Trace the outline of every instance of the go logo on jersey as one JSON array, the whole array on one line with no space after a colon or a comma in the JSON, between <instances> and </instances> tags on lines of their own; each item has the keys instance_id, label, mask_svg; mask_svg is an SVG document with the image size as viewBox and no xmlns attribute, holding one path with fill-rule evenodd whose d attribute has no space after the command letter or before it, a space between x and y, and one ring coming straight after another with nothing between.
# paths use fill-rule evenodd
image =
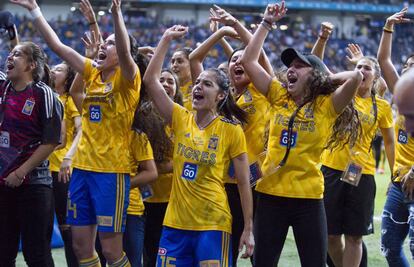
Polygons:
<instances>
[{"instance_id":1,"label":"go logo on jersey","mask_svg":"<svg viewBox=\"0 0 414 267\"><path fill-rule=\"evenodd\" d=\"M102 118L101 107L98 105L93 105L89 106L89 117L91 122L100 122Z\"/></svg>"},{"instance_id":2,"label":"go logo on jersey","mask_svg":"<svg viewBox=\"0 0 414 267\"><path fill-rule=\"evenodd\" d=\"M196 164L185 162L184 164L182 173L181 177L187 180L194 181L197 175L198 166Z\"/></svg>"},{"instance_id":3,"label":"go logo on jersey","mask_svg":"<svg viewBox=\"0 0 414 267\"><path fill-rule=\"evenodd\" d=\"M0 147L7 148L11 147L10 146L10 138L9 133L5 131L1 131L0 134Z\"/></svg>"},{"instance_id":4,"label":"go logo on jersey","mask_svg":"<svg viewBox=\"0 0 414 267\"><path fill-rule=\"evenodd\" d=\"M408 142L408 134L403 130L399 129L398 134L398 142L402 144L407 144Z\"/></svg>"},{"instance_id":5,"label":"go logo on jersey","mask_svg":"<svg viewBox=\"0 0 414 267\"><path fill-rule=\"evenodd\" d=\"M288 142L288 132L287 130L283 130L281 134L280 141L280 145L285 146L287 146ZM292 132L291 141L291 147L295 147L296 145L297 136L297 132Z\"/></svg>"}]
</instances>

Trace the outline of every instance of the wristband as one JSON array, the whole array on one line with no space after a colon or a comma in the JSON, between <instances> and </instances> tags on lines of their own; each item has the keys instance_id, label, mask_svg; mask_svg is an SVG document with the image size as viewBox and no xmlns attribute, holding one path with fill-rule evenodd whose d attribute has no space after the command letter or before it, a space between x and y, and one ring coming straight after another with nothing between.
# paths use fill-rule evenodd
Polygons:
<instances>
[{"instance_id":1,"label":"wristband","mask_svg":"<svg viewBox=\"0 0 414 267\"><path fill-rule=\"evenodd\" d=\"M30 13L33 19L36 19L42 16L42 11L41 13L40 7L36 7L36 8L30 11Z\"/></svg>"},{"instance_id":2,"label":"wristband","mask_svg":"<svg viewBox=\"0 0 414 267\"><path fill-rule=\"evenodd\" d=\"M383 29L383 31L389 33L393 33L393 29L388 28L384 26Z\"/></svg>"},{"instance_id":3,"label":"wristband","mask_svg":"<svg viewBox=\"0 0 414 267\"><path fill-rule=\"evenodd\" d=\"M325 37L320 34L318 37L323 40L327 40L328 38L329 37Z\"/></svg>"},{"instance_id":4,"label":"wristband","mask_svg":"<svg viewBox=\"0 0 414 267\"><path fill-rule=\"evenodd\" d=\"M70 157L64 157L63 160L72 160L72 158Z\"/></svg>"},{"instance_id":5,"label":"wristband","mask_svg":"<svg viewBox=\"0 0 414 267\"><path fill-rule=\"evenodd\" d=\"M261 23L261 24L266 30L270 31L274 28L272 28L272 24L268 21L264 19L263 19Z\"/></svg>"},{"instance_id":6,"label":"wristband","mask_svg":"<svg viewBox=\"0 0 414 267\"><path fill-rule=\"evenodd\" d=\"M89 23L89 26L96 24L97 24L97 23L96 19L95 21Z\"/></svg>"}]
</instances>

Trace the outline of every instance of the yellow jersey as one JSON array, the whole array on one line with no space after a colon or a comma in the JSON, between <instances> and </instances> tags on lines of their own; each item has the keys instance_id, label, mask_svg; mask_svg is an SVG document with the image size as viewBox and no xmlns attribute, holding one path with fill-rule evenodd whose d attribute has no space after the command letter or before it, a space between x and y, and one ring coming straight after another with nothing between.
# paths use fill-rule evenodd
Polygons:
<instances>
[{"instance_id":1,"label":"yellow jersey","mask_svg":"<svg viewBox=\"0 0 414 267\"><path fill-rule=\"evenodd\" d=\"M231 233L232 218L229 207L224 185L230 163L232 159L246 152L246 143L243 131L240 125L235 124L220 116L216 118L207 126L203 129L199 128L194 119L194 114L181 106L174 104L172 123L172 129L175 137L173 160L173 182L171 194L164 221L164 225L169 227L186 230L196 230L200 231L217 230Z\"/></svg>"},{"instance_id":2,"label":"yellow jersey","mask_svg":"<svg viewBox=\"0 0 414 267\"><path fill-rule=\"evenodd\" d=\"M138 168L139 163L145 161L149 160L153 160L153 151L150 143L145 133L132 130L131 145L130 147L131 151L131 177L136 175L138 171L137 166ZM129 205L127 210L127 214L134 215L143 215L145 209L139 188L140 187L131 188L129 196Z\"/></svg>"},{"instance_id":3,"label":"yellow jersey","mask_svg":"<svg viewBox=\"0 0 414 267\"><path fill-rule=\"evenodd\" d=\"M108 173L130 173L130 149L131 127L134 114L136 108L139 100L141 81L140 72L138 71L133 81L129 81L123 77L120 67L117 67L116 71L105 83L101 79L100 71L94 66L92 60L86 60L83 76L85 81L86 91L86 97L83 102L82 107L82 135L80 139L76 155L72 166L83 170Z\"/></svg>"},{"instance_id":4,"label":"yellow jersey","mask_svg":"<svg viewBox=\"0 0 414 267\"><path fill-rule=\"evenodd\" d=\"M172 173L167 173L159 174L157 180L150 184L153 193L151 197L145 200L145 202L154 203L164 203L169 201L172 185L172 181L173 173L171 172ZM174 144L174 136L170 127L166 125L165 130L168 135Z\"/></svg>"},{"instance_id":5,"label":"yellow jersey","mask_svg":"<svg viewBox=\"0 0 414 267\"><path fill-rule=\"evenodd\" d=\"M375 175L375 160L371 146L372 141L376 134L378 128L389 128L393 127L393 119L391 107L388 102L376 96L377 110L377 119L375 122L375 117L372 99L371 97L363 98L357 95L354 99L355 104L355 108L358 113L362 129L362 134L357 141L351 151L349 144L334 149L333 151L329 150L325 150L322 155L322 164L330 168L344 172L351 159L353 161L362 167L362 174Z\"/></svg>"},{"instance_id":6,"label":"yellow jersey","mask_svg":"<svg viewBox=\"0 0 414 267\"><path fill-rule=\"evenodd\" d=\"M405 127L404 116L398 115L395 125L396 150L396 157L395 161L394 170L395 181L399 182L405 174L407 174L411 168L414 164L414 138L406 131Z\"/></svg>"},{"instance_id":7,"label":"yellow jersey","mask_svg":"<svg viewBox=\"0 0 414 267\"><path fill-rule=\"evenodd\" d=\"M269 141L267 153L262 168L266 174L266 172L271 174L262 178L257 184L256 190L263 193L276 196L295 198L322 199L323 197L324 185L323 176L318 166L321 154L331 131L331 128L335 121L338 115L334 108L331 95L318 96L313 105L310 103L304 105L297 114L293 126L290 154L285 165L275 172L269 170L275 168L283 158L285 154L287 145L288 123L291 116L297 108L297 105L277 79L274 79L269 86L269 91L267 97L272 109L271 113Z\"/></svg>"},{"instance_id":8,"label":"yellow jersey","mask_svg":"<svg viewBox=\"0 0 414 267\"><path fill-rule=\"evenodd\" d=\"M63 94L58 97L63 104L64 110L64 118L66 129L66 144L64 148L55 151L49 156L50 168L51 172L59 172L61 163L62 163L64 157L69 150L72 145L75 133L75 125L74 118L80 116L80 115L75 105L71 96L67 94Z\"/></svg>"},{"instance_id":9,"label":"yellow jersey","mask_svg":"<svg viewBox=\"0 0 414 267\"><path fill-rule=\"evenodd\" d=\"M245 91L237 100L236 104L248 114L247 119L247 123L243 126L243 130L245 135L247 146L247 152L250 165L251 164L257 161L257 157L260 153L264 152L264 146L266 142L265 130L268 125L270 118L269 113L270 109L270 105L265 96L259 92L257 90L251 82ZM226 183L237 183L237 179L233 178L226 179Z\"/></svg>"},{"instance_id":10,"label":"yellow jersey","mask_svg":"<svg viewBox=\"0 0 414 267\"><path fill-rule=\"evenodd\" d=\"M184 85L180 87L183 97L183 105L187 110L191 111L193 110L192 105L192 82L190 81Z\"/></svg>"}]
</instances>

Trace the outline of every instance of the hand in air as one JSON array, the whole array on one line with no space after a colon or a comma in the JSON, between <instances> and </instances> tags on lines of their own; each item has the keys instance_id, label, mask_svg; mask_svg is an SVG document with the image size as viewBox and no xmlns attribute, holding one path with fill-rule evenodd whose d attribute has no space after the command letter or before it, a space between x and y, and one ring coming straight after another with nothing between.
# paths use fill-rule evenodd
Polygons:
<instances>
[{"instance_id":1,"label":"hand in air","mask_svg":"<svg viewBox=\"0 0 414 267\"><path fill-rule=\"evenodd\" d=\"M364 56L361 49L358 44L356 44L350 43L352 44L348 44L348 46L346 49L346 50L349 55L346 56L347 60L354 65L356 65L360 59Z\"/></svg>"},{"instance_id":2,"label":"hand in air","mask_svg":"<svg viewBox=\"0 0 414 267\"><path fill-rule=\"evenodd\" d=\"M264 13L264 20L265 20L273 24L274 23L278 21L284 17L287 11L284 0L283 2L282 0L281 4L268 4Z\"/></svg>"},{"instance_id":3,"label":"hand in air","mask_svg":"<svg viewBox=\"0 0 414 267\"><path fill-rule=\"evenodd\" d=\"M38 7L36 0L10 0L11 3L16 4L25 8L29 10L30 11Z\"/></svg>"}]
</instances>

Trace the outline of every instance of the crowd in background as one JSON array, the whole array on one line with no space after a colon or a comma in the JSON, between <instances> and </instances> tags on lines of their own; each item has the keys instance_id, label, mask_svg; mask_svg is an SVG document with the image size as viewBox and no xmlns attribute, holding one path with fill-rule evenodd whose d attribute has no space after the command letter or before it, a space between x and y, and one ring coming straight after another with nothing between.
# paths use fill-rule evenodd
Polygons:
<instances>
[{"instance_id":1,"label":"crowd in background","mask_svg":"<svg viewBox=\"0 0 414 267\"><path fill-rule=\"evenodd\" d=\"M182 21L170 20L159 24L154 18L138 16L126 16L126 25L139 44L155 46L165 30L172 25L179 23L190 27L189 33L185 39L175 42L167 57L171 57L172 52L180 47L187 46L194 48L211 34L208 22L196 26L194 21ZM326 64L335 72L350 68L344 60L346 54L345 47L352 42L360 45L365 55L375 57L382 31L382 24L376 25L356 25L352 32L352 37L332 35L324 59ZM272 31L263 47L276 70L283 65L280 59L280 54L287 46L309 53L317 37L318 30L320 25L312 25L302 21L297 21L289 24L289 28L285 30ZM65 44L69 45L79 52L84 50L81 38L89 29L87 24L79 13L74 12L65 19L61 18L51 19L50 24ZM395 30L392 57L398 71L402 69L402 64L412 52L411 44L413 44L414 28L409 24L399 27ZM23 16L16 16L15 20L18 27L18 31L22 40L30 40L41 45L49 57L49 65L55 65L61 60L50 50L36 31L31 20ZM221 47L217 46L210 51L210 56L204 61L205 67L212 67L218 62L223 62L227 59ZM100 16L99 23L104 38L114 30L109 15ZM7 55L8 49L3 49L7 44L4 38L0 38L0 61L4 62ZM247 26L252 27L251 22L258 20L250 16L240 18ZM237 47L240 42L234 42L233 47Z\"/></svg>"}]
</instances>

